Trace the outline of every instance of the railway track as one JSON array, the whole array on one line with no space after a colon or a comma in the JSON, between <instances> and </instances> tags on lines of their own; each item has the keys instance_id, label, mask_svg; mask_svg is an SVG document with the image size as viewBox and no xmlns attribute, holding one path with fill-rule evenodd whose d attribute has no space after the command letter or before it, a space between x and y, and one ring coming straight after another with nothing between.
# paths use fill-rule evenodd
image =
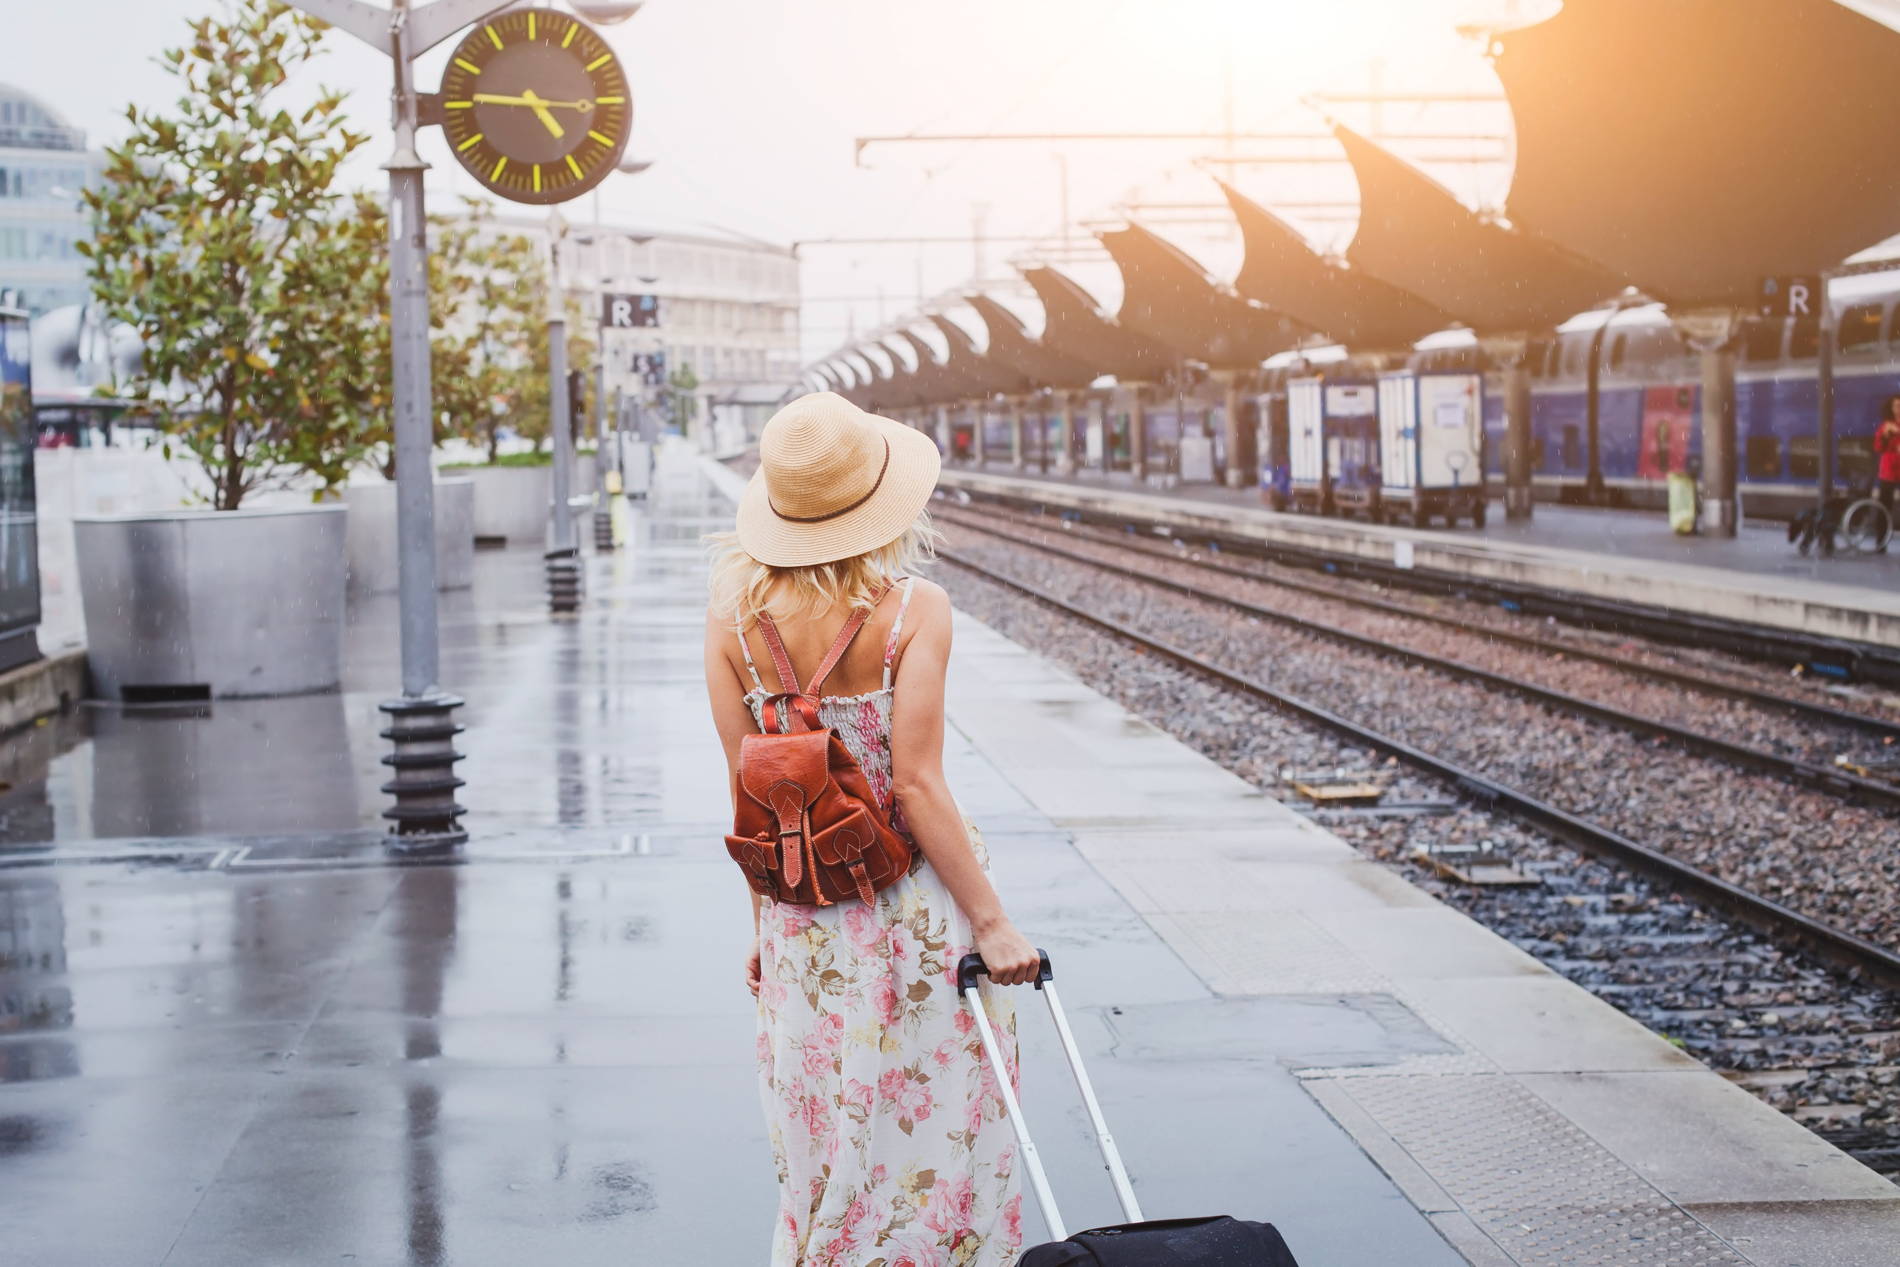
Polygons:
<instances>
[{"instance_id":1,"label":"railway track","mask_svg":"<svg viewBox=\"0 0 1900 1267\"><path fill-rule=\"evenodd\" d=\"M1370 651L1395 657L1462 680L1476 682L1644 736L1665 741L1859 803L1900 811L1900 783L1873 775L1900 759L1900 723L1701 674L1637 662L1613 654L1493 628L1474 629L1457 618L1404 604L1263 573L1233 564L1091 534L1077 540L1019 516L1010 520L1020 540L1050 554ZM1761 747L1673 721L1685 690L1734 702L1711 721L1761 735ZM1243 591L1292 591L1308 598L1300 610L1251 600ZM938 511L939 519L970 531L1001 536L995 524L953 511ZM1457 657L1445 653L1445 638L1421 638L1418 626L1451 633L1465 646ZM1604 683L1627 678L1641 681L1645 688L1605 699ZM1215 578L1218 590L1172 578L1180 572ZM1500 656L1485 642L1532 653L1531 657ZM1591 676L1571 672L1572 660L1596 666ZM1495 661L1489 668L1469 656L1474 648ZM1145 568L1117 561L1116 556L1144 559ZM1765 718L1738 715L1738 708L1773 715ZM1377 613L1371 622L1353 620L1361 612Z\"/></svg>"},{"instance_id":2,"label":"railway track","mask_svg":"<svg viewBox=\"0 0 1900 1267\"><path fill-rule=\"evenodd\" d=\"M1894 1032L1900 954L1690 864L1485 774L1301 697L1220 656L1001 568L960 548L944 554L967 578L954 584L958 604L1077 668L1096 685L1253 781L1286 794L1281 775L1288 766L1364 766L1374 753L1386 756L1393 809L1322 813L1332 829L1446 898L1884 1173L1900 1176L1900 1035ZM1542 884L1480 890L1452 884L1413 860L1410 846L1422 836L1504 850ZM1236 697L1294 716L1302 725L1264 724L1235 707ZM1259 629L1258 618L1228 607L1231 617ZM1041 549L1011 537L1006 550ZM1195 617L1176 611L1177 629Z\"/></svg>"}]
</instances>

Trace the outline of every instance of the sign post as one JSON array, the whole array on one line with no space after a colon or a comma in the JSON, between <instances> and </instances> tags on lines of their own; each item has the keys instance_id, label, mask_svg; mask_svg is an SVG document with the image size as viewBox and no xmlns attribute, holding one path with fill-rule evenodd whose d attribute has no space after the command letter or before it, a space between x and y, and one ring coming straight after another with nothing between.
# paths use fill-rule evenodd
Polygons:
<instances>
[{"instance_id":1,"label":"sign post","mask_svg":"<svg viewBox=\"0 0 1900 1267\"><path fill-rule=\"evenodd\" d=\"M414 148L417 130L430 123L464 129L477 116L493 119L475 141L455 147L458 163L477 162L472 145L488 138L495 149L472 174L506 198L542 203L562 201L592 188L619 162L630 126L631 106L617 62L598 36L561 14L562 27L588 36L591 83L608 85L584 101L567 101L536 78L549 72L551 58L510 56L480 93L455 101L416 89L415 60L465 27L513 7L514 0L391 0L388 8L363 0L289 0L290 5L332 25L392 58L394 151L383 167L388 172L393 426L397 484L402 695L379 706L392 718L384 733L395 749L382 759L394 775L381 789L396 801L383 815L392 823L387 846L400 853L452 848L467 840L453 794L464 782L455 775L453 710L464 702L440 688L432 462L433 445L424 174L428 166ZM621 21L639 9L641 0L581 0L598 20ZM486 40L499 55L507 44L491 26ZM567 126L583 116L591 123L587 130ZM450 77L468 71L452 62ZM519 20L533 25L540 11Z\"/></svg>"}]
</instances>

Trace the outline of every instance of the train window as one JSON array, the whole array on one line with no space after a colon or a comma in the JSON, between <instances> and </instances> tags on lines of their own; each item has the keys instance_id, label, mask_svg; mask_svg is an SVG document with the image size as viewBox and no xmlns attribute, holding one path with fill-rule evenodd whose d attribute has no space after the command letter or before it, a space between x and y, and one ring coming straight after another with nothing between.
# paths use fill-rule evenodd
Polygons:
<instances>
[{"instance_id":1,"label":"train window","mask_svg":"<svg viewBox=\"0 0 1900 1267\"><path fill-rule=\"evenodd\" d=\"M1794 480L1813 480L1818 478L1819 471L1818 456L1818 439L1814 433L1792 437L1789 444L1788 475Z\"/></svg>"},{"instance_id":2,"label":"train window","mask_svg":"<svg viewBox=\"0 0 1900 1267\"><path fill-rule=\"evenodd\" d=\"M1852 306L1840 315L1836 345L1840 351L1845 352L1874 347L1880 343L1883 318L1883 309L1878 303Z\"/></svg>"},{"instance_id":3,"label":"train window","mask_svg":"<svg viewBox=\"0 0 1900 1267\"><path fill-rule=\"evenodd\" d=\"M1543 468L1546 454L1544 441L1541 436L1533 436L1531 448L1531 465L1533 470L1539 470Z\"/></svg>"},{"instance_id":4,"label":"train window","mask_svg":"<svg viewBox=\"0 0 1900 1267\"><path fill-rule=\"evenodd\" d=\"M1765 320L1750 318L1743 325L1743 359L1749 362L1771 362L1780 359L1784 323L1779 320Z\"/></svg>"},{"instance_id":5,"label":"train window","mask_svg":"<svg viewBox=\"0 0 1900 1267\"><path fill-rule=\"evenodd\" d=\"M1566 469L1582 466L1584 462L1580 428L1574 424L1566 424L1563 429L1561 456L1562 465Z\"/></svg>"},{"instance_id":6,"label":"train window","mask_svg":"<svg viewBox=\"0 0 1900 1267\"><path fill-rule=\"evenodd\" d=\"M1818 355L1819 341L1819 330L1817 320L1810 318L1796 318L1793 323L1789 344L1789 358L1797 360L1814 358Z\"/></svg>"},{"instance_id":7,"label":"train window","mask_svg":"<svg viewBox=\"0 0 1900 1267\"><path fill-rule=\"evenodd\" d=\"M1608 358L1608 368L1613 371L1620 369L1623 363L1627 347L1627 334L1618 332L1612 339Z\"/></svg>"},{"instance_id":8,"label":"train window","mask_svg":"<svg viewBox=\"0 0 1900 1267\"><path fill-rule=\"evenodd\" d=\"M1780 438L1772 435L1752 435L1747 437L1745 459L1748 478L1756 480L1770 480L1778 478L1781 474Z\"/></svg>"}]
</instances>

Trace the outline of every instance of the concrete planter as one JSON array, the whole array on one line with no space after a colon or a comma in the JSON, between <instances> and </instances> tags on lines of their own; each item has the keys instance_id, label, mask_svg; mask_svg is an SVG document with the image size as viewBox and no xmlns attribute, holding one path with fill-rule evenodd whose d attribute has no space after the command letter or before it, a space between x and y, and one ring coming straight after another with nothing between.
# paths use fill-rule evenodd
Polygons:
<instances>
[{"instance_id":1,"label":"concrete planter","mask_svg":"<svg viewBox=\"0 0 1900 1267\"><path fill-rule=\"evenodd\" d=\"M351 485L344 491L349 513L347 531L349 586L354 593L394 593L399 587L396 485L392 482ZM464 477L438 478L433 489L436 538L437 589L443 590L463 589L472 586L473 564L475 481Z\"/></svg>"},{"instance_id":2,"label":"concrete planter","mask_svg":"<svg viewBox=\"0 0 1900 1267\"><path fill-rule=\"evenodd\" d=\"M474 489L474 539L488 543L545 548L552 497L552 467L482 466L458 469L456 475L471 478ZM594 486L594 464L592 458L576 459L572 491L576 495L592 493Z\"/></svg>"},{"instance_id":3,"label":"concrete planter","mask_svg":"<svg viewBox=\"0 0 1900 1267\"><path fill-rule=\"evenodd\" d=\"M215 512L185 511L74 518L74 531L82 601L88 633L88 657L97 694L109 699L270 696L336 688L340 681L347 564L345 507L338 505Z\"/></svg>"}]
</instances>

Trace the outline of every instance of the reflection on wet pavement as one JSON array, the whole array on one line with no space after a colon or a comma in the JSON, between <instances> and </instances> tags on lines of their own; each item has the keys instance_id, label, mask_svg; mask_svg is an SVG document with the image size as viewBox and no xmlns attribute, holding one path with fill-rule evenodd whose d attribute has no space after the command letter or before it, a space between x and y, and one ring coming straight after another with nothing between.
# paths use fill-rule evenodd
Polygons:
<instances>
[{"instance_id":1,"label":"reflection on wet pavement","mask_svg":"<svg viewBox=\"0 0 1900 1267\"><path fill-rule=\"evenodd\" d=\"M458 864L392 864L379 845L379 697L396 678L390 610L358 610L345 692L142 714L90 712L28 741L7 806L14 838L0 857L0 1264L39 1267L297 1267L325 1263L470 1267L744 1266L764 1258L776 1197L754 1071L754 1005L739 976L750 902L717 841L729 824L726 781L700 683L701 530L724 519L690 464L667 470L630 549L590 562L588 608L579 622L555 625L544 613L538 558L482 555L477 590L447 606L445 680L464 692L470 844ZM989 757L955 734L946 757L961 803L985 823L1012 914L1058 957L1083 954L1092 967L1063 992L1142 1192L1161 1209L1255 1208L1265 1190L1332 1263L1453 1263L1442 1241L1287 1071L1344 1058L1376 1062L1443 1050L1442 1039L1355 1001L1217 1000ZM1059 1095L1038 1137L1065 1211L1078 1227L1118 1217L1046 1025L1023 1026L1027 1096Z\"/></svg>"},{"instance_id":2,"label":"reflection on wet pavement","mask_svg":"<svg viewBox=\"0 0 1900 1267\"><path fill-rule=\"evenodd\" d=\"M476 589L444 602L444 679L467 696L468 865L389 866L379 846L380 699L397 679L393 600L354 609L343 692L179 707L85 708L10 745L0 817L0 1259L21 1264L622 1262L670 1233L634 1230L669 1194L661 1163L680 1140L755 1159L764 1148L751 1081L752 1008L730 979L745 913L723 860L697 847L725 800L718 770L699 770L708 745L694 639L677 635L702 621L699 535L721 508L688 465L658 491L665 532L637 513L631 546L592 564L586 615L566 625L545 616L540 559L531 552L480 554ZM755 1166L734 1190L757 1213L736 1243L752 1244L771 1214L770 1174ZM708 1098L744 1111L696 1124L687 1107Z\"/></svg>"},{"instance_id":3,"label":"reflection on wet pavement","mask_svg":"<svg viewBox=\"0 0 1900 1267\"><path fill-rule=\"evenodd\" d=\"M591 561L588 602L581 620L558 625L546 616L541 559L535 551L477 552L475 587L442 595L443 684L466 697L463 772L471 831L525 821L579 828L619 826L660 809L664 750L642 740L634 719L643 709L642 694L697 673L697 651L666 634L703 619L698 583L701 533L723 525L724 503L687 469L663 492L666 520L636 512L633 541L616 555ZM384 719L375 707L400 680L394 594L352 601L343 691L287 698L131 707L92 703L10 742L0 777L0 853L16 848L128 838L226 836L381 829Z\"/></svg>"}]
</instances>

